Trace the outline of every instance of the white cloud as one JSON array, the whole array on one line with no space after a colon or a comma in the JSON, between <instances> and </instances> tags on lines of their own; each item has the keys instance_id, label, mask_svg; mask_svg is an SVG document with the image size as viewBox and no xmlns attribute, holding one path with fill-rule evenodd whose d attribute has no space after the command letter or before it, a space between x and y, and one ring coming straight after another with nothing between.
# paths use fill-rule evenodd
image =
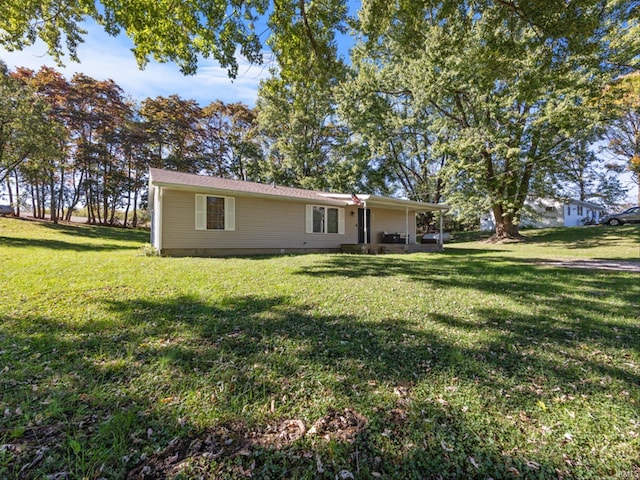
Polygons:
<instances>
[{"instance_id":1,"label":"white cloud","mask_svg":"<svg viewBox=\"0 0 640 480\"><path fill-rule=\"evenodd\" d=\"M221 100L227 103L242 102L251 106L255 104L260 80L269 77L268 68L263 65L250 65L243 59L239 59L238 77L232 81L228 76L226 70L219 67L213 60L203 60L199 63L197 75L191 76L184 76L175 64L151 61L144 70L140 70L131 51L132 43L125 36L111 37L95 24L86 26L89 33L85 38L85 42L79 46L78 53L81 63L76 63L67 59L64 67L59 67L47 53L47 48L41 43L16 52L8 52L0 47L0 57L10 68L25 67L36 70L45 65L52 67L61 72L68 78L78 71L98 80L112 79L130 96L139 101L148 97L165 96L177 94L186 99L195 99L203 106L215 100Z\"/></svg>"}]
</instances>

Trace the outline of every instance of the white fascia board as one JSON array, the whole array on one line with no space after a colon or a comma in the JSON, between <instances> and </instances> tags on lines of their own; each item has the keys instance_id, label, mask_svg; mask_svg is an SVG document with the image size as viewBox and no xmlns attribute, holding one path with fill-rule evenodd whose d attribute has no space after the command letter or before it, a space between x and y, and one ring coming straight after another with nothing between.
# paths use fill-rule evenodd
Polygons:
<instances>
[{"instance_id":1,"label":"white fascia board","mask_svg":"<svg viewBox=\"0 0 640 480\"><path fill-rule=\"evenodd\" d=\"M364 204L366 202L368 207L375 206L380 206L389 208L402 209L408 208L419 211L444 211L449 209L448 205L440 204L435 204L388 197L384 197L366 194L355 194L360 201L359 204L353 201L350 194L321 193L320 195L330 198L333 198L346 201L351 206Z\"/></svg>"},{"instance_id":2,"label":"white fascia board","mask_svg":"<svg viewBox=\"0 0 640 480\"><path fill-rule=\"evenodd\" d=\"M418 211L445 211L449 209L449 206L442 204L435 204L402 199L397 199L385 197L372 196L368 196L358 197L360 198L367 202L368 206L381 206L389 208L395 208L402 209L409 208ZM366 201L363 197L367 197Z\"/></svg>"}]
</instances>

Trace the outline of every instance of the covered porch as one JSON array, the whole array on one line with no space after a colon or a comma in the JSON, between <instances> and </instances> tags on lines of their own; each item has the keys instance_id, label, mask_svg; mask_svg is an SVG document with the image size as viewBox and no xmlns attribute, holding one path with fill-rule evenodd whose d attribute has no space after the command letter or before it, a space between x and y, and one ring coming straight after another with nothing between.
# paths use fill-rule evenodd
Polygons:
<instances>
[{"instance_id":1,"label":"covered porch","mask_svg":"<svg viewBox=\"0 0 640 480\"><path fill-rule=\"evenodd\" d=\"M357 196L353 195L347 211L347 216L356 222L351 226L357 230L351 238L357 239L357 243L346 243L341 245L341 251L348 253L367 253L371 254L392 253L409 253L442 251L444 246L443 218L440 214L438 233L432 235L428 241L419 241L417 230L417 218L418 214L429 212L445 212L449 206L439 204L435 204L367 195Z\"/></svg>"}]
</instances>

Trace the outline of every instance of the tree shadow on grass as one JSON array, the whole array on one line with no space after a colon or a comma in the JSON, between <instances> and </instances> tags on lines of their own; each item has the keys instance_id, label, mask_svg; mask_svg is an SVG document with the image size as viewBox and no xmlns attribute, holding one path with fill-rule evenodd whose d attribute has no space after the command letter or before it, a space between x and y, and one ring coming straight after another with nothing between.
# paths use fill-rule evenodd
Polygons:
<instances>
[{"instance_id":1,"label":"tree shadow on grass","mask_svg":"<svg viewBox=\"0 0 640 480\"><path fill-rule=\"evenodd\" d=\"M217 303L185 295L164 299L102 300L112 315L110 319L70 325L61 320L38 317L23 320L19 331L0 330L12 369L22 364L24 373L3 384L17 389L4 406L14 412L20 404L29 408L28 418L40 418L40 425L59 426L61 446L47 444L51 458L23 471L25 479L54 474L74 455L74 445L94 449L85 451L87 466L80 476L96 476L101 466L117 477L139 463L143 452L158 462L146 461L146 478L163 478L180 462L202 461L173 455L171 438L182 437L187 441L235 432L235 436L211 440L217 460L204 466L211 474L239 478L242 472L260 476L333 478L344 468L369 479L375 472L394 478L514 477L513 469L547 479L568 468L562 458L545 449L531 450L500 438L511 426L498 416L519 411L532 418L540 400L552 405L556 387L576 395L595 396L606 392L606 385L581 383L586 371L609 376L630 389L638 386L637 375L628 367L609 364L589 355L568 362L561 349L592 341L608 346L619 340L605 323L592 338L539 322L539 315L513 317L506 308L483 309L473 321L461 315L431 314L421 322L383 318L372 320L353 315L327 315L288 296L227 296ZM355 410L367 419L367 426L348 442L335 438L327 441L310 433L294 442L274 441L272 447L255 441L273 424L288 418L301 419L308 427L329 413ZM490 339L470 344L460 343L458 332L478 329L488 332ZM20 444L20 437L6 441L21 420L10 416L2 428L5 443ZM114 431L125 440L109 454L100 448ZM33 459L20 454L10 468L16 473ZM569 453L591 467L590 452L576 449ZM636 336L638 331L621 325L615 335ZM515 413L514 430L531 428ZM625 399L615 397L609 404L625 410ZM475 397L469 410L464 398ZM58 413L48 406L60 404ZM166 454L161 458L153 454L160 450ZM122 463L123 454L133 460Z\"/></svg>"},{"instance_id":2,"label":"tree shadow on grass","mask_svg":"<svg viewBox=\"0 0 640 480\"><path fill-rule=\"evenodd\" d=\"M16 247L20 248L33 247L56 250L68 250L80 252L120 250L130 250L139 248L142 243L148 240L148 233L140 231L98 226L58 224L47 222L38 222L38 226L46 230L51 230L59 234L61 233L69 237L68 241L63 240L31 237L0 236L0 246Z\"/></svg>"},{"instance_id":3,"label":"tree shadow on grass","mask_svg":"<svg viewBox=\"0 0 640 480\"><path fill-rule=\"evenodd\" d=\"M34 232L34 237L0 236L0 244L12 247L36 247L57 250L92 251L115 250L129 250L138 248L149 239L149 234L140 230L88 225L55 224L51 222L22 219L15 219L15 221L32 222L47 233L40 233L38 238ZM49 234L48 230L55 233L57 237L64 236L68 237L69 241L63 240L46 238Z\"/></svg>"},{"instance_id":4,"label":"tree shadow on grass","mask_svg":"<svg viewBox=\"0 0 640 480\"><path fill-rule=\"evenodd\" d=\"M79 252L91 252L121 250L132 250L141 248L137 245L128 246L130 245L104 243L100 244L92 243L79 243L78 241L68 242L58 240L29 238L13 237L0 236L0 246L23 248L30 248L34 247L39 248L55 250L67 250Z\"/></svg>"},{"instance_id":5,"label":"tree shadow on grass","mask_svg":"<svg viewBox=\"0 0 640 480\"><path fill-rule=\"evenodd\" d=\"M425 261L397 256L343 256L328 256L322 261L316 262L299 270L297 274L303 276L333 278L407 277L416 283L434 288L461 288L490 294L501 295L534 309L544 307L547 311L564 312L568 315L577 316L583 314L589 316L598 315L603 318L613 315L627 315L636 309L640 295L640 285L632 281L634 274L625 272L577 270L536 265L529 259L507 259L503 257L467 257L463 259L441 255Z\"/></svg>"},{"instance_id":6,"label":"tree shadow on grass","mask_svg":"<svg viewBox=\"0 0 640 480\"><path fill-rule=\"evenodd\" d=\"M291 396L290 401L303 404L272 414L276 416L299 411L308 425L316 419L312 414L328 406L317 399L328 398L335 409L353 408L369 418L367 434L358 447L360 455L358 468L408 478L421 471L415 478L440 474L446 477L464 471L468 475L510 476L510 467L526 471L531 461L549 475L562 466L542 456L526 459L518 455L506 456L480 432L468 424L464 407L439 397L432 391L420 393L419 388L434 378L449 377L485 399L484 406L507 411L532 412L541 400L551 405L558 391L568 394L597 395L608 393L606 384L584 383L585 370L616 379L630 389L638 385L638 377L631 369L613 365L593 357L567 358L561 350L591 339L535 325L535 315L512 319L507 328L502 324L492 325L491 320L506 315L498 309L483 311L484 329L492 330L494 341L471 346L458 346L455 336L444 337L435 332L418 328L412 322L388 319L372 322L355 317L318 315L313 309L297 306L285 297L261 298L241 297L226 299L219 305L209 305L186 298L166 304L135 302L135 309L187 320L190 328L199 332L200 341L216 349L215 359L224 359L225 376L235 379L234 392L224 399L231 417L245 419L250 430L269 420L269 414L260 413L260 405L268 404L270 399ZM181 353L173 356L177 368L202 369L216 361L201 350L179 348ZM466 325L465 319L441 315L429 320L457 330ZM478 470L468 460L468 456L488 461ZM423 423L444 425L435 433ZM131 305L114 304L116 310L126 311ZM422 435L422 447L405 447L407 443L415 445ZM192 314L183 317L185 311L199 312L194 323ZM611 399L612 404L625 404L625 398ZM544 343L545 349L531 351L537 343ZM375 459L383 455L385 466L377 465ZM315 381L318 385L304 388L299 385ZM241 400L248 392L252 392L251 401ZM606 332L600 332L596 339L606 338ZM449 451L449 445L455 445L455 454ZM401 392L389 398L391 390ZM557 348L549 353L548 344ZM390 435L392 445L385 445ZM354 446L346 450L352 455ZM163 355L161 350L151 356ZM488 438L496 433L486 432Z\"/></svg>"},{"instance_id":7,"label":"tree shadow on grass","mask_svg":"<svg viewBox=\"0 0 640 480\"><path fill-rule=\"evenodd\" d=\"M84 224L56 224L49 222L40 223L44 228L76 237L80 237L103 240L105 239L126 242L141 242L148 241L149 237L149 231L143 230Z\"/></svg>"}]
</instances>

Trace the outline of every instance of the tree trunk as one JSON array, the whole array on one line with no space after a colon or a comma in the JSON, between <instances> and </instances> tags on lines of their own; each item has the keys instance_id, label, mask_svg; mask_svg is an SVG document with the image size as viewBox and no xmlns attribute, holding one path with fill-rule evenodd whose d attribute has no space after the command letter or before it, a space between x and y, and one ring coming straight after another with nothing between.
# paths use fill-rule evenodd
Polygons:
<instances>
[{"instance_id":1,"label":"tree trunk","mask_svg":"<svg viewBox=\"0 0 640 480\"><path fill-rule=\"evenodd\" d=\"M57 199L55 191L55 178L52 172L49 179L50 181L50 190L51 188L50 197L50 218L53 223L56 224L58 223L58 212Z\"/></svg>"},{"instance_id":2,"label":"tree trunk","mask_svg":"<svg viewBox=\"0 0 640 480\"><path fill-rule=\"evenodd\" d=\"M14 210L15 213L15 208L13 207L14 203L13 197L13 193L9 176L9 174L6 179L6 183L9 197L9 204Z\"/></svg>"},{"instance_id":3,"label":"tree trunk","mask_svg":"<svg viewBox=\"0 0 640 480\"><path fill-rule=\"evenodd\" d=\"M36 213L36 199L34 186L35 185L31 184L31 193L32 213L32 217L33 215L36 219L37 218Z\"/></svg>"},{"instance_id":4,"label":"tree trunk","mask_svg":"<svg viewBox=\"0 0 640 480\"><path fill-rule=\"evenodd\" d=\"M132 225L135 229L137 226L138 221L137 214L138 192L138 190L137 185L134 189L133 212Z\"/></svg>"},{"instance_id":5,"label":"tree trunk","mask_svg":"<svg viewBox=\"0 0 640 480\"><path fill-rule=\"evenodd\" d=\"M64 200L65 178L65 170L63 162L61 162L60 170L59 187L58 198L57 202L58 206L58 218L64 219Z\"/></svg>"},{"instance_id":6,"label":"tree trunk","mask_svg":"<svg viewBox=\"0 0 640 480\"><path fill-rule=\"evenodd\" d=\"M496 229L495 235L491 237L490 241L515 240L521 240L524 238L519 232L518 227L514 222L514 217L512 212L505 212L501 205L494 205L492 209L494 214Z\"/></svg>"},{"instance_id":7,"label":"tree trunk","mask_svg":"<svg viewBox=\"0 0 640 480\"><path fill-rule=\"evenodd\" d=\"M20 196L19 183L19 179L18 170L16 169L15 168L14 173L16 185L16 190L15 197L16 199L15 204L16 202L15 210L15 214L18 218L20 215Z\"/></svg>"}]
</instances>

